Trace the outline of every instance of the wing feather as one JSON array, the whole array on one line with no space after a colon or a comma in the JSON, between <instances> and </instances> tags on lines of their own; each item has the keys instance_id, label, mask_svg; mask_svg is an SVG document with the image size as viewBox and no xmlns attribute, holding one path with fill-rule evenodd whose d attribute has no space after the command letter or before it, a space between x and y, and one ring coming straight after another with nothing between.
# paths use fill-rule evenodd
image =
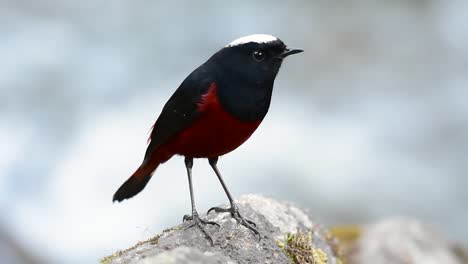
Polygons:
<instances>
[{"instance_id":1,"label":"wing feather","mask_svg":"<svg viewBox=\"0 0 468 264\"><path fill-rule=\"evenodd\" d=\"M171 97L165 105L160 115L153 126L149 140L150 142L145 154L145 161L162 145L185 129L192 125L199 117L201 113L198 109L198 104L201 100L203 95L207 92L212 81L211 76L205 76L206 71L202 70L202 67L200 67L189 75Z\"/></svg>"}]
</instances>

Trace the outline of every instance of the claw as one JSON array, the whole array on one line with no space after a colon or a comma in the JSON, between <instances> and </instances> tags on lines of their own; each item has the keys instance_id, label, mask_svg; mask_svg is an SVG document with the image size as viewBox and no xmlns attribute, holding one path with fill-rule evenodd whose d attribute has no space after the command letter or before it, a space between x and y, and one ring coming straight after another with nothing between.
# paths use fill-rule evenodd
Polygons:
<instances>
[{"instance_id":1,"label":"claw","mask_svg":"<svg viewBox=\"0 0 468 264\"><path fill-rule=\"evenodd\" d=\"M216 212L217 213L225 213L229 212L231 214L232 218L236 219L237 222L250 230L256 235L258 235L259 239L260 242L261 238L261 235L257 229L256 228L257 225L252 221L241 216L238 210L237 206L234 205L229 208L213 207L208 210L207 214L208 214L212 211Z\"/></svg>"},{"instance_id":2,"label":"claw","mask_svg":"<svg viewBox=\"0 0 468 264\"><path fill-rule=\"evenodd\" d=\"M245 218L241 216L239 212L238 212L232 217L234 218L238 221L237 222L250 230L256 235L258 235L258 239L260 242L261 238L261 235L257 229L256 228L256 224L252 221Z\"/></svg>"},{"instance_id":3,"label":"claw","mask_svg":"<svg viewBox=\"0 0 468 264\"><path fill-rule=\"evenodd\" d=\"M245 221L251 225L253 225L255 228L257 226L256 223L248 219L246 219L244 218Z\"/></svg>"},{"instance_id":4,"label":"claw","mask_svg":"<svg viewBox=\"0 0 468 264\"><path fill-rule=\"evenodd\" d=\"M183 220L183 222L189 221L193 222L183 229L185 230L197 226L203 233L208 240L210 241L212 247L213 245L214 247L214 241L210 234L205 229L204 225L216 225L219 229L220 225L218 223L211 221L206 221L200 218L197 213L193 213L192 216L188 215L184 215Z\"/></svg>"},{"instance_id":5,"label":"claw","mask_svg":"<svg viewBox=\"0 0 468 264\"><path fill-rule=\"evenodd\" d=\"M187 214L185 216L184 214L182 221L183 219L183 223L184 222L191 220L193 217Z\"/></svg>"},{"instance_id":6,"label":"claw","mask_svg":"<svg viewBox=\"0 0 468 264\"><path fill-rule=\"evenodd\" d=\"M211 225L216 225L219 229L220 227L221 226L217 223L213 221L207 221L200 219L201 222L206 225L208 224Z\"/></svg>"},{"instance_id":7,"label":"claw","mask_svg":"<svg viewBox=\"0 0 468 264\"><path fill-rule=\"evenodd\" d=\"M231 208L225 208L217 207L214 207L210 208L207 212L207 216L211 211L215 211L217 213L221 213L230 212L232 211Z\"/></svg>"}]
</instances>

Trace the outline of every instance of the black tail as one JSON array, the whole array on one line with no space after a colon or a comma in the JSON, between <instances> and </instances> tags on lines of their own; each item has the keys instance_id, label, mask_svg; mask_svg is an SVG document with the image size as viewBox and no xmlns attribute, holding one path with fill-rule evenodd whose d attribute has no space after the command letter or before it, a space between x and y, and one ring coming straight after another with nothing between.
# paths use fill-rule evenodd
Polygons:
<instances>
[{"instance_id":1,"label":"black tail","mask_svg":"<svg viewBox=\"0 0 468 264\"><path fill-rule=\"evenodd\" d=\"M120 202L125 199L131 198L143 190L146 185L151 178L152 174L159 164L159 162L154 162L154 164L147 164L143 163L133 174L125 183L121 185L119 189L116 192L113 197L113 202L117 201Z\"/></svg>"}]
</instances>

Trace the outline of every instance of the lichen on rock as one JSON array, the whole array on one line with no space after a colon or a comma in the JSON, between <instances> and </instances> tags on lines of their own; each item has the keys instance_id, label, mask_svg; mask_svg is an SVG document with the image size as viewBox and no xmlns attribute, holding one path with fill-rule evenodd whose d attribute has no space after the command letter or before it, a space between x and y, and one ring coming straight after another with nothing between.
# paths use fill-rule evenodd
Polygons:
<instances>
[{"instance_id":1,"label":"lichen on rock","mask_svg":"<svg viewBox=\"0 0 468 264\"><path fill-rule=\"evenodd\" d=\"M296 234L287 234L284 242L279 242L279 245L290 259L292 263L297 264L309 263L316 264L328 264L328 259L327 254L319 248L315 248L313 242L312 236L312 232L310 231L305 233L301 232L297 232Z\"/></svg>"},{"instance_id":2,"label":"lichen on rock","mask_svg":"<svg viewBox=\"0 0 468 264\"><path fill-rule=\"evenodd\" d=\"M241 214L255 222L261 234L261 240L246 228L240 225L227 214L211 214L202 218L220 223L220 228L209 226L205 227L214 239L213 247L198 228L185 229L188 222L166 230L151 239L141 242L130 248L101 259L101 264L227 264L245 264L249 263L284 264L288 263L299 264L405 264L409 263L420 264L467 264L468 255L463 247L449 241L440 233L414 219L388 219L374 224L357 226L340 226L328 229L312 221L306 212L288 203L257 195L244 195L237 200Z\"/></svg>"},{"instance_id":3,"label":"lichen on rock","mask_svg":"<svg viewBox=\"0 0 468 264\"><path fill-rule=\"evenodd\" d=\"M214 239L213 247L198 228L183 229L188 224L183 224L167 230L153 239L142 242L126 250L118 252L101 260L102 264L115 264L178 263L266 263L277 264L290 263L291 259L279 245L277 243L286 237L290 237L287 247L301 244L305 249L310 250L309 255L316 262L295 262L299 263L340 264L341 262L334 250L335 246L329 235L328 231L320 225L315 224L306 212L290 204L258 195L246 195L237 199L240 211L243 216L252 220L256 223L261 235L260 241L252 232L239 224L227 214L211 214L205 217L210 221L215 221L220 224L220 228L210 226L206 227ZM302 234L310 235L310 241L304 238Z\"/></svg>"}]
</instances>

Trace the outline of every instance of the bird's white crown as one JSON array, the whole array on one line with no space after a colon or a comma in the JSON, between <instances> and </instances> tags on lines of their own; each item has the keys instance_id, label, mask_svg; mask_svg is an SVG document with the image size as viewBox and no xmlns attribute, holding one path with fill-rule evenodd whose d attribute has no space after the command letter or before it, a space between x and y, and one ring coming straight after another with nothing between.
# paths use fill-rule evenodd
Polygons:
<instances>
[{"instance_id":1,"label":"bird's white crown","mask_svg":"<svg viewBox=\"0 0 468 264\"><path fill-rule=\"evenodd\" d=\"M252 42L259 43L265 43L272 42L277 40L279 39L274 36L266 34L252 34L254 35L250 35L239 38L226 45L226 47L230 47L237 46L243 44Z\"/></svg>"}]
</instances>

